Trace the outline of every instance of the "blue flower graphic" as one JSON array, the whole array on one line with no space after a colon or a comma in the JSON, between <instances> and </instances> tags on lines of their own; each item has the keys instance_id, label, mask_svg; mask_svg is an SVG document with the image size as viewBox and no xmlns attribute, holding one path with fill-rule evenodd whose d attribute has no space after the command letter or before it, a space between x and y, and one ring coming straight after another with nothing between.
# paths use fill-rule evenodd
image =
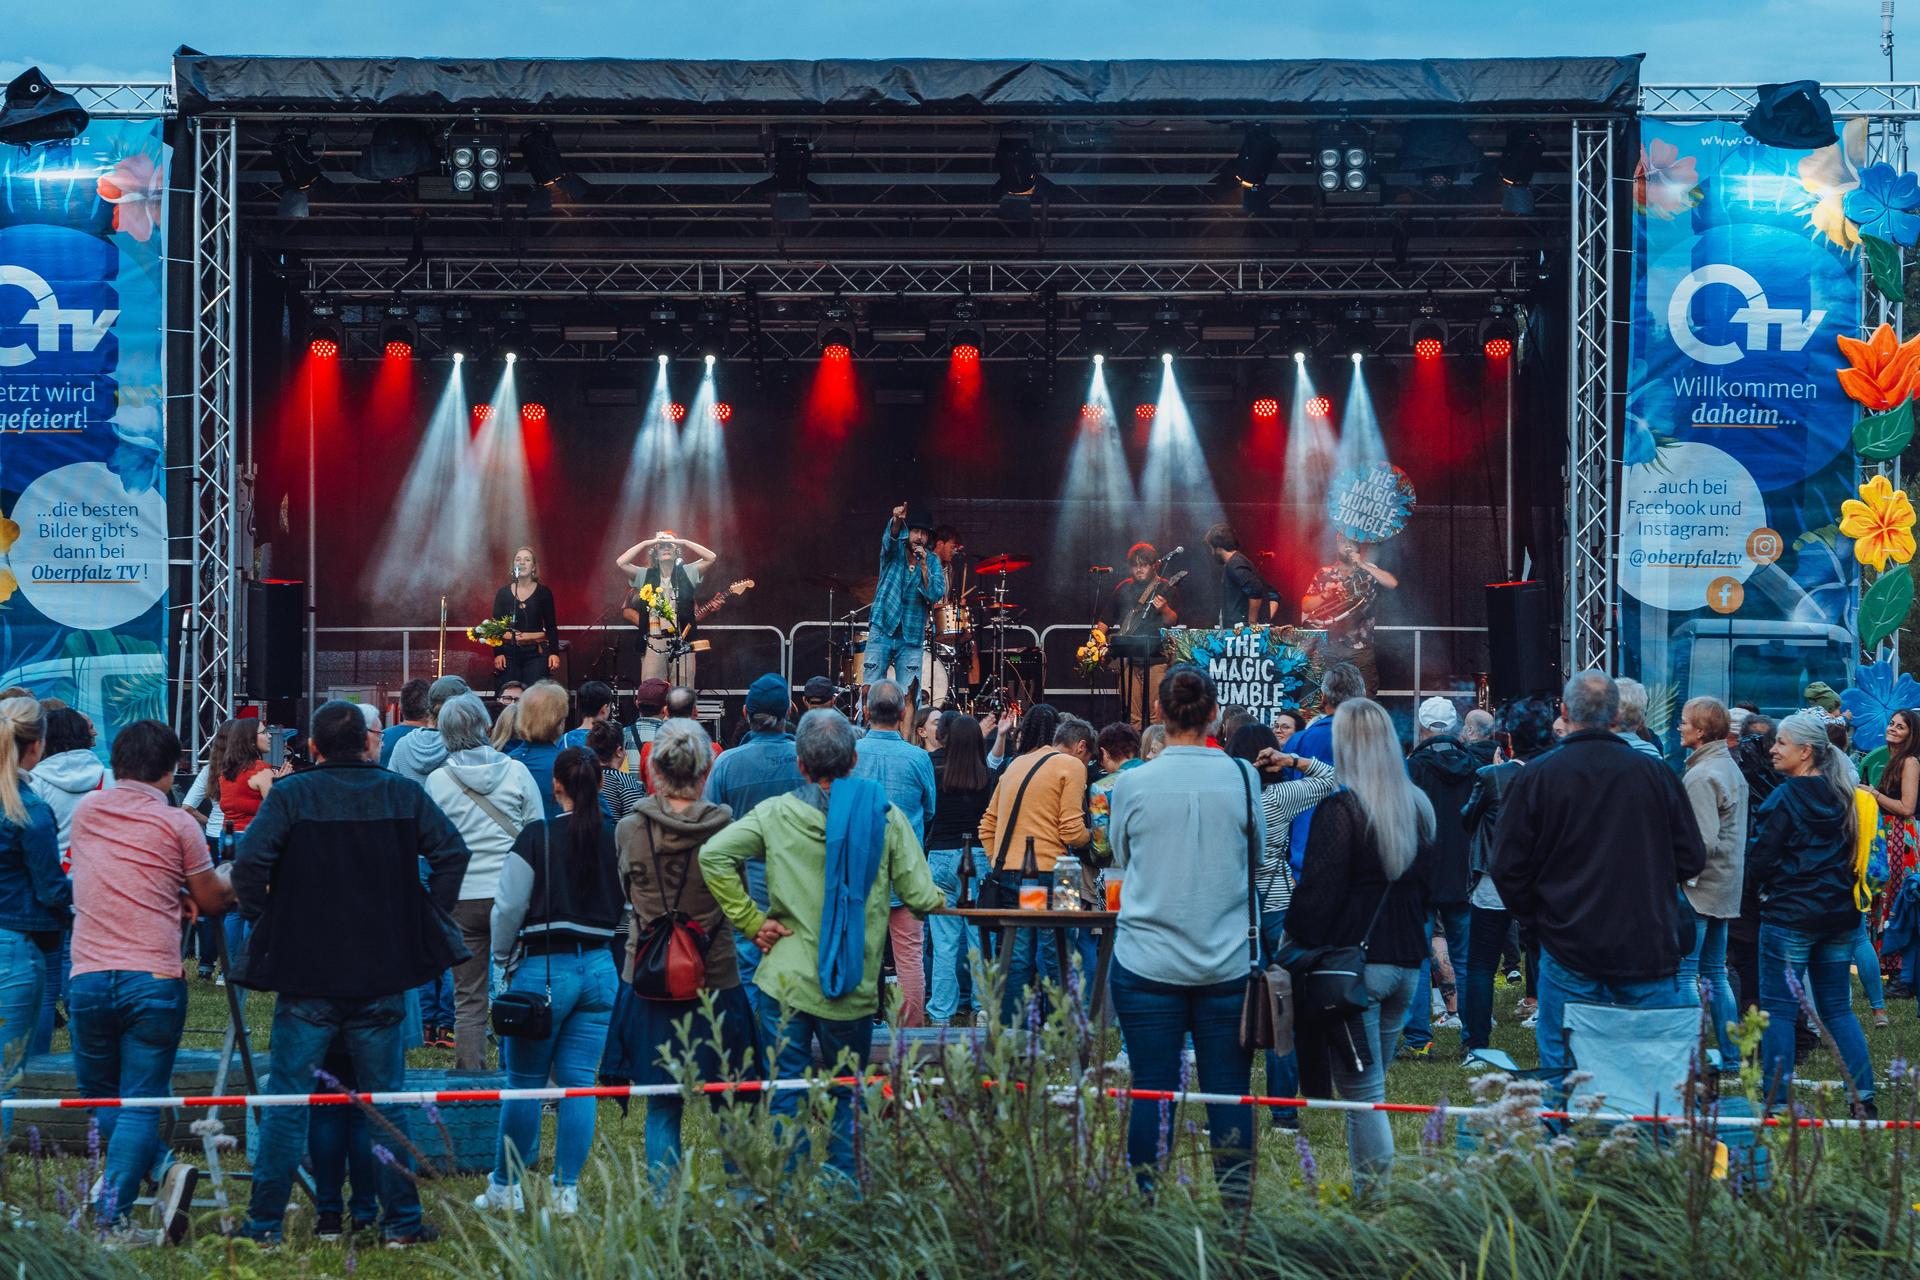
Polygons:
<instances>
[{"instance_id":1,"label":"blue flower graphic","mask_svg":"<svg viewBox=\"0 0 1920 1280\"><path fill-rule=\"evenodd\" d=\"M1858 669L1853 687L1840 694L1841 704L1852 717L1854 747L1869 753L1885 744L1886 729L1892 714L1897 710L1920 707L1920 684L1904 673L1895 678L1892 660L1861 665Z\"/></svg>"},{"instance_id":2,"label":"blue flower graphic","mask_svg":"<svg viewBox=\"0 0 1920 1280\"><path fill-rule=\"evenodd\" d=\"M1882 162L1868 166L1860 175L1860 186L1844 196L1844 211L1864 235L1871 235L1912 247L1920 237L1920 175L1900 172L1889 164Z\"/></svg>"}]
</instances>

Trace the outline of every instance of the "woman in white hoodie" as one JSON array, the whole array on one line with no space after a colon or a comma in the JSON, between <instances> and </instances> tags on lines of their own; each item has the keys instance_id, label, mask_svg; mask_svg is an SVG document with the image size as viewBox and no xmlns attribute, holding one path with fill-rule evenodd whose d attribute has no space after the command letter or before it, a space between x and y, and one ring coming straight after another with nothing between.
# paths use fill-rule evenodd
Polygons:
<instances>
[{"instance_id":1,"label":"woman in white hoodie","mask_svg":"<svg viewBox=\"0 0 1920 1280\"><path fill-rule=\"evenodd\" d=\"M527 767L489 746L490 717L479 696L467 692L448 700L438 713L437 730L448 752L446 763L427 777L426 791L458 829L471 855L453 914L471 955L454 969L456 1069L463 1071L485 1070L491 914L500 873L522 827L544 815L544 802Z\"/></svg>"},{"instance_id":2,"label":"woman in white hoodie","mask_svg":"<svg viewBox=\"0 0 1920 1280\"><path fill-rule=\"evenodd\" d=\"M45 755L26 778L33 792L50 806L57 822L57 846L63 869L68 866L72 814L80 799L92 791L114 785L93 748L95 732L87 716L71 707L48 711ZM50 1051L57 1003L64 999L70 965L67 937L63 937L58 953L49 957L49 970L39 1017L28 1047L29 1054L41 1054Z\"/></svg>"}]
</instances>

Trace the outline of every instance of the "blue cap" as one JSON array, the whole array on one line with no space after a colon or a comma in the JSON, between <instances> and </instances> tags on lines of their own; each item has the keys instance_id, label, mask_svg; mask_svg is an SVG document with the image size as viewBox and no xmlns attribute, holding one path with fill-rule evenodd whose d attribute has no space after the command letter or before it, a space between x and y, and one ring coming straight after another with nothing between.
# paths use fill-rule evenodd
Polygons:
<instances>
[{"instance_id":1,"label":"blue cap","mask_svg":"<svg viewBox=\"0 0 1920 1280\"><path fill-rule=\"evenodd\" d=\"M789 690L783 678L776 673L767 673L756 679L749 688L745 701L745 710L748 715L761 715L784 716L789 708L791 699Z\"/></svg>"}]
</instances>

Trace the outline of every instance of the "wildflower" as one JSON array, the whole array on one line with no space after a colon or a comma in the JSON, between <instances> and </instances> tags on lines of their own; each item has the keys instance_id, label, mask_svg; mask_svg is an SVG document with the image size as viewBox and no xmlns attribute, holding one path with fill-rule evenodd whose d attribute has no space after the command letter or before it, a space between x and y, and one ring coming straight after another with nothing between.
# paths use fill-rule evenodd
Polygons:
<instances>
[{"instance_id":1,"label":"wildflower","mask_svg":"<svg viewBox=\"0 0 1920 1280\"><path fill-rule=\"evenodd\" d=\"M1905 1057L1895 1057L1888 1064L1886 1071L1886 1078L1891 1083L1899 1083L1909 1076L1909 1065Z\"/></svg>"},{"instance_id":2,"label":"wildflower","mask_svg":"<svg viewBox=\"0 0 1920 1280\"><path fill-rule=\"evenodd\" d=\"M1878 571L1884 571L1889 561L1905 564L1912 560L1916 549L1914 531L1916 512L1904 490L1894 490L1886 475L1875 475L1859 487L1860 500L1846 499L1841 506L1840 533L1854 539L1854 558Z\"/></svg>"},{"instance_id":3,"label":"wildflower","mask_svg":"<svg viewBox=\"0 0 1920 1280\"><path fill-rule=\"evenodd\" d=\"M96 1117L90 1115L88 1124L87 1148L90 1161L95 1160L99 1157L101 1148L101 1140L98 1122Z\"/></svg>"},{"instance_id":4,"label":"wildflower","mask_svg":"<svg viewBox=\"0 0 1920 1280\"><path fill-rule=\"evenodd\" d=\"M28 1126L28 1147L30 1156L37 1159L42 1155L42 1139L41 1132L37 1126Z\"/></svg>"},{"instance_id":5,"label":"wildflower","mask_svg":"<svg viewBox=\"0 0 1920 1280\"><path fill-rule=\"evenodd\" d=\"M192 1134L197 1137L204 1138L223 1134L225 1130L223 1122L216 1116L210 1116L191 1123L189 1127Z\"/></svg>"},{"instance_id":6,"label":"wildflower","mask_svg":"<svg viewBox=\"0 0 1920 1280\"><path fill-rule=\"evenodd\" d=\"M1443 1142L1446 1130L1448 1101L1444 1094L1434 1109L1428 1114L1422 1135L1422 1147L1429 1152L1437 1150Z\"/></svg>"},{"instance_id":7,"label":"wildflower","mask_svg":"<svg viewBox=\"0 0 1920 1280\"><path fill-rule=\"evenodd\" d=\"M390 1167L395 1164L395 1157L393 1152L385 1146L379 1143L374 1143L371 1148L374 1155L381 1164Z\"/></svg>"},{"instance_id":8,"label":"wildflower","mask_svg":"<svg viewBox=\"0 0 1920 1280\"><path fill-rule=\"evenodd\" d=\"M442 1123L441 1116L436 1105L430 1100L422 1103L422 1112L429 1123L437 1126Z\"/></svg>"},{"instance_id":9,"label":"wildflower","mask_svg":"<svg viewBox=\"0 0 1920 1280\"><path fill-rule=\"evenodd\" d=\"M1304 1130L1296 1131L1296 1152L1304 1182L1310 1192L1318 1196L1317 1172L1317 1165Z\"/></svg>"},{"instance_id":10,"label":"wildflower","mask_svg":"<svg viewBox=\"0 0 1920 1280\"><path fill-rule=\"evenodd\" d=\"M346 1092L340 1080L321 1067L315 1067L314 1072L316 1078L326 1092Z\"/></svg>"}]
</instances>

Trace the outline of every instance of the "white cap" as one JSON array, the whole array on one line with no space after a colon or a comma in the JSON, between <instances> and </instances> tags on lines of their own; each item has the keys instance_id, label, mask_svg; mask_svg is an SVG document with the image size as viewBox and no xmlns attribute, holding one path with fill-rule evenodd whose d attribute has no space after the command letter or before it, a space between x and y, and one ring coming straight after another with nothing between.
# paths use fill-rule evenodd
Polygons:
<instances>
[{"instance_id":1,"label":"white cap","mask_svg":"<svg viewBox=\"0 0 1920 1280\"><path fill-rule=\"evenodd\" d=\"M1421 703L1417 712L1417 719L1420 726L1433 731L1444 731L1455 727L1458 721L1457 712L1452 702L1443 697L1437 695L1428 698Z\"/></svg>"}]
</instances>

